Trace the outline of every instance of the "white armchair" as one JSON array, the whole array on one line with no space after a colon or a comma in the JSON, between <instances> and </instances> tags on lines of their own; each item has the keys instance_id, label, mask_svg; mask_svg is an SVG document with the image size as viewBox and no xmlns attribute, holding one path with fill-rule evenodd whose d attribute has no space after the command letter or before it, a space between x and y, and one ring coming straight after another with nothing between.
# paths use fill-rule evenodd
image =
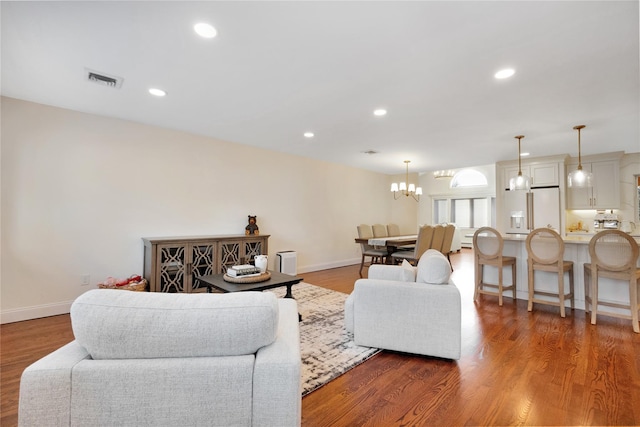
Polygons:
<instances>
[{"instance_id":1,"label":"white armchair","mask_svg":"<svg viewBox=\"0 0 640 427\"><path fill-rule=\"evenodd\" d=\"M370 267L368 279L357 279L353 292L345 302L345 325L347 330L353 334L355 344L365 346L452 359L459 359L461 355L461 298L459 290L450 279L451 269L447 258L438 251L430 249L423 254L415 268L404 262L402 266L376 265Z\"/></svg>"}]
</instances>

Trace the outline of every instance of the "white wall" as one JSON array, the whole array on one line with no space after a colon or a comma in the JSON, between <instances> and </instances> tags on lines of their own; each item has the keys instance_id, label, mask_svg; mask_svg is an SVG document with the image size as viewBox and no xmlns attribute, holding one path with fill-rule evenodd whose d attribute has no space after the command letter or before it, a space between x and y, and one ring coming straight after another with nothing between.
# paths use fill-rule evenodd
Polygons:
<instances>
[{"instance_id":1,"label":"white wall","mask_svg":"<svg viewBox=\"0 0 640 427\"><path fill-rule=\"evenodd\" d=\"M189 134L2 97L1 246L1 313L2 323L67 312L71 300L109 276L122 277L142 273L143 255L142 237L220 234L243 234L249 214L256 214L261 234L270 234L269 250L271 264L279 250L297 250L299 273L357 263L360 259L360 247L353 242L357 224L396 221L403 227L415 227L417 207L400 214L389 192L390 176L367 171ZM91 286L80 286L82 275L91 275Z\"/></svg>"}]
</instances>

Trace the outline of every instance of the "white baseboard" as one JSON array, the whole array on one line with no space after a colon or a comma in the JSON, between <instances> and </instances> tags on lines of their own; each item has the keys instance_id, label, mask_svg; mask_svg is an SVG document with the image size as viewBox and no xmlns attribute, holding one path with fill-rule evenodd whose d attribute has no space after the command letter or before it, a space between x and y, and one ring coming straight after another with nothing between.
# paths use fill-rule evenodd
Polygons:
<instances>
[{"instance_id":1,"label":"white baseboard","mask_svg":"<svg viewBox=\"0 0 640 427\"><path fill-rule=\"evenodd\" d=\"M0 323L2 324L34 319L39 318L69 313L71 305L73 301L63 302L15 309L3 310L0 314Z\"/></svg>"},{"instance_id":2,"label":"white baseboard","mask_svg":"<svg viewBox=\"0 0 640 427\"><path fill-rule=\"evenodd\" d=\"M353 259L345 260L319 264L300 266L298 268L297 274L302 274L304 273L341 267L360 264L362 258L355 258Z\"/></svg>"}]
</instances>

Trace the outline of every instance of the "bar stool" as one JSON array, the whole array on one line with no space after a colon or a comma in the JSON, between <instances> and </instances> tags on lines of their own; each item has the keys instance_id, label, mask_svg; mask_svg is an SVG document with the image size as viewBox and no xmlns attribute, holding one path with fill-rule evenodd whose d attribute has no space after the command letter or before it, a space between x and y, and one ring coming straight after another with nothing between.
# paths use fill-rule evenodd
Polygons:
<instances>
[{"instance_id":1,"label":"bar stool","mask_svg":"<svg viewBox=\"0 0 640 427\"><path fill-rule=\"evenodd\" d=\"M598 305L626 309L630 310L630 316L622 313L606 312L601 311L601 314L632 320L633 329L635 333L640 333L638 313L640 305L638 301L640 278L640 270L637 266L639 251L638 243L629 235L618 230L605 230L596 234L589 242L589 250L591 262L584 265L585 301L585 311L591 312L591 324L596 324ZM598 297L600 277L624 281L628 282L630 301L629 305L599 301Z\"/></svg>"},{"instance_id":2,"label":"bar stool","mask_svg":"<svg viewBox=\"0 0 640 427\"><path fill-rule=\"evenodd\" d=\"M560 316L565 318L565 300L569 298L572 311L574 307L574 262L563 260L564 252L564 242L559 234L550 228L539 228L531 231L526 240L526 247L528 254L528 311L532 311L533 303L544 304L560 307ZM534 274L536 270L540 271L557 273L558 292L544 291L535 288ZM569 293L565 294L565 287L564 276L568 272L569 282ZM536 298L536 295L558 298L558 302Z\"/></svg>"},{"instance_id":3,"label":"bar stool","mask_svg":"<svg viewBox=\"0 0 640 427\"><path fill-rule=\"evenodd\" d=\"M514 301L516 297L516 257L502 256L504 242L499 232L493 228L489 227L482 227L475 232L473 237L475 282L474 301L477 301L479 294L484 294L498 296L499 305L503 306L503 291L512 290ZM485 265L497 267L498 271L498 284L485 283L483 275ZM503 285L503 268L511 265L512 277L511 285L507 286ZM494 291L485 290L484 287L498 289Z\"/></svg>"}]
</instances>

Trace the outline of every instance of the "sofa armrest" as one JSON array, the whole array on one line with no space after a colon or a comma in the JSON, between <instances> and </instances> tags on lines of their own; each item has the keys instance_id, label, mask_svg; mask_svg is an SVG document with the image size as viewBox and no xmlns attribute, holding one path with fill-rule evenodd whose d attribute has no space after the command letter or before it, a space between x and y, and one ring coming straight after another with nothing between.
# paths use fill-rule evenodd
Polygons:
<instances>
[{"instance_id":1,"label":"sofa armrest","mask_svg":"<svg viewBox=\"0 0 640 427\"><path fill-rule=\"evenodd\" d=\"M260 349L256 355L254 374L253 425L262 426L299 426L301 422L301 360L299 326L297 304L294 299L284 298L278 299L279 309L279 319L277 337L275 342Z\"/></svg>"},{"instance_id":2,"label":"sofa armrest","mask_svg":"<svg viewBox=\"0 0 640 427\"><path fill-rule=\"evenodd\" d=\"M21 378L19 396L19 426L41 426L44 419L52 425L70 425L71 403L71 389L72 371L75 366L82 361L90 358L88 352L74 340L68 344L41 359L29 366L24 370Z\"/></svg>"},{"instance_id":3,"label":"sofa armrest","mask_svg":"<svg viewBox=\"0 0 640 427\"><path fill-rule=\"evenodd\" d=\"M353 294L353 318L354 342L359 345L433 356L451 359L459 359L461 354L461 297L458 289L453 282L442 285L366 279L361 279L356 282Z\"/></svg>"}]
</instances>

